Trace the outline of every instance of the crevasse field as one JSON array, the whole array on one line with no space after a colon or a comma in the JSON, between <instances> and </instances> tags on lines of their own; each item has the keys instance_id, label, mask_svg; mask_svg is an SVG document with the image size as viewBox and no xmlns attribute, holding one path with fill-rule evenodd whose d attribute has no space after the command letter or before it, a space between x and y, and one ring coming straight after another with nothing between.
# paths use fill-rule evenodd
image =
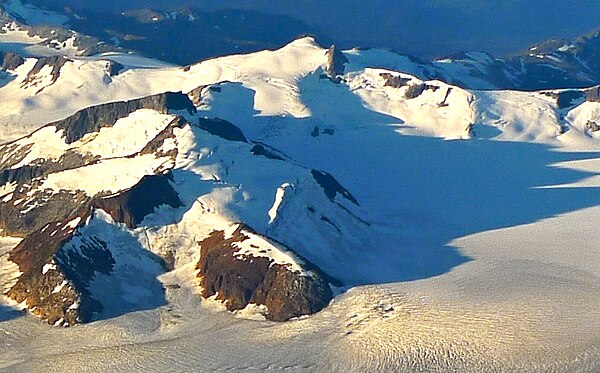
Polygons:
<instances>
[{"instance_id":1,"label":"crevasse field","mask_svg":"<svg viewBox=\"0 0 600 373\"><path fill-rule=\"evenodd\" d=\"M600 370L600 234L596 227L600 217L600 138L584 129L588 120L600 119L600 103L587 102L563 112L549 96L534 92L469 91L440 82L429 82L440 87L407 101L402 90L386 86L380 74L389 73L419 82L418 77L394 71L418 72L400 55L394 62L386 51L345 51L349 61L341 85L320 78L326 51L309 38L302 38L281 49L204 61L185 70L130 56L103 56L121 62L128 70L107 79L102 58L77 58L63 67L60 78L53 83L48 70L35 87L20 87L21 78L5 81L0 88L2 141L15 139L48 122L65 117L86 106L167 91L188 92L201 85L220 84L220 91L209 91L203 98L202 115L224 118L239 126L247 137L280 150L300 165L325 170L334 175L360 201L363 216L372 224L369 238L357 234L356 245L334 253L308 253L326 272L349 283L326 309L315 315L284 323L265 322L251 307L232 315L217 302L200 298L194 275L195 251L179 250L177 270L162 275L145 266L145 275L156 276L166 287L166 304L70 328L50 327L6 302L0 314L0 367L6 372L94 372L327 371L594 372ZM202 211L201 200L180 223L145 236L145 247L193 241L190 232ZM281 185L265 191L271 196L262 215L240 215L267 224L276 216ZM120 124L143 120L147 136L167 120L140 110ZM236 215L225 192L213 191L206 203L225 214ZM112 130L100 133L117 149L129 135L117 124ZM99 164L121 170L117 182L124 182L148 165L140 164L133 168ZM45 180L50 188L81 181L85 174ZM146 232L114 232L114 239L122 245ZM15 270L3 259L0 278L5 283L14 277ZM19 243L17 238L0 238L3 254ZM238 180L261 180L247 175L270 171L245 168ZM244 161L233 152L222 152L220 162ZM49 133L45 151L63 146ZM16 74L25 76L36 60L30 58ZM177 161L185 164L198 154L183 154ZM143 297L145 289L131 289L130 297ZM310 136L315 126L333 133ZM144 264L143 260L124 267L123 272ZM108 152L90 145L89 152ZM160 211L147 219L163 219ZM182 132L180 140L192 139Z\"/></svg>"}]
</instances>

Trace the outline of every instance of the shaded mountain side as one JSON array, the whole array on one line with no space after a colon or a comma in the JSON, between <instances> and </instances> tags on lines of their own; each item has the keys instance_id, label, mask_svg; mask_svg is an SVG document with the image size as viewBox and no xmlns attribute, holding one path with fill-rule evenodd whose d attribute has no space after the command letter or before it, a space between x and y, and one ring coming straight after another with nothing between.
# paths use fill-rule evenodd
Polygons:
<instances>
[{"instance_id":1,"label":"shaded mountain side","mask_svg":"<svg viewBox=\"0 0 600 373\"><path fill-rule=\"evenodd\" d=\"M167 205L175 208L183 206L179 196L170 183L173 179L171 173L164 175L152 175L146 176L140 180L136 187L112 197L97 199L92 203L93 206L106 212L117 222L123 223L130 228L135 228L148 215L154 212L155 208L161 205Z\"/></svg>"},{"instance_id":2,"label":"shaded mountain side","mask_svg":"<svg viewBox=\"0 0 600 373\"><path fill-rule=\"evenodd\" d=\"M20 66L25 62L24 58L16 53L12 52L0 52L1 69L4 71L14 70Z\"/></svg>"},{"instance_id":3,"label":"shaded mountain side","mask_svg":"<svg viewBox=\"0 0 600 373\"><path fill-rule=\"evenodd\" d=\"M265 49L277 48L300 36L308 34L319 34L322 39L331 40L314 29L298 21L288 17L262 14L257 12L241 11L229 11L207 12L188 10L176 12L153 12L146 9L123 14L110 14L92 15L86 19L76 19L72 21L72 27L86 34L93 35L103 40L112 40L123 48L138 51L147 56L181 65L186 65L205 59L237 53L247 53ZM201 48L192 47L200 44ZM175 38L178 43L172 43Z\"/></svg>"}]
</instances>

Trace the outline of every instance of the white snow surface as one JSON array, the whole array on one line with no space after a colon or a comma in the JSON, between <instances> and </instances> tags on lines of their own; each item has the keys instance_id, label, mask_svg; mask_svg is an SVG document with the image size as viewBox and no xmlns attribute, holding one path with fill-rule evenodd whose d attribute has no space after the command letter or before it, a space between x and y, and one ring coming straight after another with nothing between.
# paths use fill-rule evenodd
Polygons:
<instances>
[{"instance_id":1,"label":"white snow surface","mask_svg":"<svg viewBox=\"0 0 600 373\"><path fill-rule=\"evenodd\" d=\"M44 265L42 269L42 274L46 274L47 272L52 270L56 270L56 265L53 263L48 263Z\"/></svg>"},{"instance_id":2,"label":"white snow surface","mask_svg":"<svg viewBox=\"0 0 600 373\"><path fill-rule=\"evenodd\" d=\"M102 160L97 163L87 166L54 173L50 174L43 182L39 189L50 189L57 192L61 190L82 191L87 195L91 197L95 196L101 193L106 194L113 194L120 191L129 189L137 184L143 176L156 174L160 169L167 169L170 167L164 167L171 161L170 157L157 157L151 153L130 158L118 158Z\"/></svg>"},{"instance_id":3,"label":"white snow surface","mask_svg":"<svg viewBox=\"0 0 600 373\"><path fill-rule=\"evenodd\" d=\"M12 22L6 24L2 26L2 32L0 32L0 42L4 45L14 43L27 45L32 44L37 44L43 41L43 38L34 36L30 36L27 31L22 29L16 22Z\"/></svg>"},{"instance_id":4,"label":"white snow surface","mask_svg":"<svg viewBox=\"0 0 600 373\"><path fill-rule=\"evenodd\" d=\"M277 214L280 207L283 202L287 188L293 188L293 187L290 183L285 183L278 188L275 196L275 200L272 207L271 208L268 212L269 216L269 224L272 224L275 220L277 218Z\"/></svg>"},{"instance_id":5,"label":"white snow surface","mask_svg":"<svg viewBox=\"0 0 600 373\"><path fill-rule=\"evenodd\" d=\"M240 249L234 253L234 256L243 260L249 260L253 257L263 257L267 258L271 261L271 265L278 264L288 268L292 271L304 274L307 272L301 266L303 263L290 252L286 252L282 247L277 247L267 239L247 230L242 229L241 233L248 238L242 241L234 243L233 247ZM233 225L226 236L226 238L230 237L234 230L240 227Z\"/></svg>"},{"instance_id":6,"label":"white snow surface","mask_svg":"<svg viewBox=\"0 0 600 373\"><path fill-rule=\"evenodd\" d=\"M447 138L468 138L470 126L474 123L475 113L471 105L474 95L459 88L437 81L424 82L409 75L386 70L369 68L358 74L349 74L347 79L349 88L362 99L366 106L374 111L392 116L401 120L407 128L401 131L407 134L422 134ZM427 89L418 97L407 100L404 96L409 86L400 88L384 87L385 80L381 76L382 72L410 79L410 85L426 84L434 88ZM412 132L411 128L416 128Z\"/></svg>"}]
</instances>

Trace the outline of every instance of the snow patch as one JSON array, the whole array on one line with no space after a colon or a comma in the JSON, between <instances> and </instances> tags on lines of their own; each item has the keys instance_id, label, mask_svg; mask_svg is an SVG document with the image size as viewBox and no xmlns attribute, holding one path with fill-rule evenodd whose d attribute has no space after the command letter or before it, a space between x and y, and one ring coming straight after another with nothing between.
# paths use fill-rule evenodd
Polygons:
<instances>
[{"instance_id":1,"label":"snow patch","mask_svg":"<svg viewBox=\"0 0 600 373\"><path fill-rule=\"evenodd\" d=\"M258 305L253 303L249 303L244 309L238 310L233 312L235 317L249 320L264 321L266 320L266 316L269 312L267 306L263 305Z\"/></svg>"},{"instance_id":2,"label":"snow patch","mask_svg":"<svg viewBox=\"0 0 600 373\"><path fill-rule=\"evenodd\" d=\"M53 289L52 294L54 294L60 292L68 283L68 281L67 280L63 280L62 282Z\"/></svg>"},{"instance_id":3,"label":"snow patch","mask_svg":"<svg viewBox=\"0 0 600 373\"><path fill-rule=\"evenodd\" d=\"M42 274L46 274L48 272L52 270L56 270L57 268L56 264L53 262L51 263L47 263L43 266L42 270Z\"/></svg>"},{"instance_id":4,"label":"snow patch","mask_svg":"<svg viewBox=\"0 0 600 373\"><path fill-rule=\"evenodd\" d=\"M242 230L242 234L248 238L240 242L233 243L233 246L239 249L234 255L239 258L243 258L247 256L256 257L266 257L272 261L271 265L275 264L279 264L284 266L295 272L306 274L306 272L302 267L298 258L296 258L294 254L281 248L275 246L268 241L268 240L246 230Z\"/></svg>"},{"instance_id":5,"label":"snow patch","mask_svg":"<svg viewBox=\"0 0 600 373\"><path fill-rule=\"evenodd\" d=\"M277 213L282 203L287 189L293 186L289 183L285 183L279 187L276 192L274 204L268 212L270 218L269 223L270 225L274 222L277 217Z\"/></svg>"},{"instance_id":6,"label":"snow patch","mask_svg":"<svg viewBox=\"0 0 600 373\"><path fill-rule=\"evenodd\" d=\"M66 230L68 229L72 230L76 228L79 224L81 220L81 217L76 217L67 223L63 226L62 230Z\"/></svg>"}]
</instances>

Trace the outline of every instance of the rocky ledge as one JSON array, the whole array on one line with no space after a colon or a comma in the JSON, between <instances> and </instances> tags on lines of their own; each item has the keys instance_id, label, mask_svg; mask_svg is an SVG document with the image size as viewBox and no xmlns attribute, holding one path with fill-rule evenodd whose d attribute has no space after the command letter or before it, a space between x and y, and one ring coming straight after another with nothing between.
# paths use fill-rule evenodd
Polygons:
<instances>
[{"instance_id":1,"label":"rocky ledge","mask_svg":"<svg viewBox=\"0 0 600 373\"><path fill-rule=\"evenodd\" d=\"M68 118L47 125L52 126L65 131L66 142L71 143L80 139L86 134L99 131L102 127L110 127L114 125L118 119L125 117L137 110L142 109L150 109L164 114L179 111L186 111L189 113L194 113L196 108L187 96L181 93L168 92L127 101L114 102L95 106L81 110Z\"/></svg>"}]
</instances>

